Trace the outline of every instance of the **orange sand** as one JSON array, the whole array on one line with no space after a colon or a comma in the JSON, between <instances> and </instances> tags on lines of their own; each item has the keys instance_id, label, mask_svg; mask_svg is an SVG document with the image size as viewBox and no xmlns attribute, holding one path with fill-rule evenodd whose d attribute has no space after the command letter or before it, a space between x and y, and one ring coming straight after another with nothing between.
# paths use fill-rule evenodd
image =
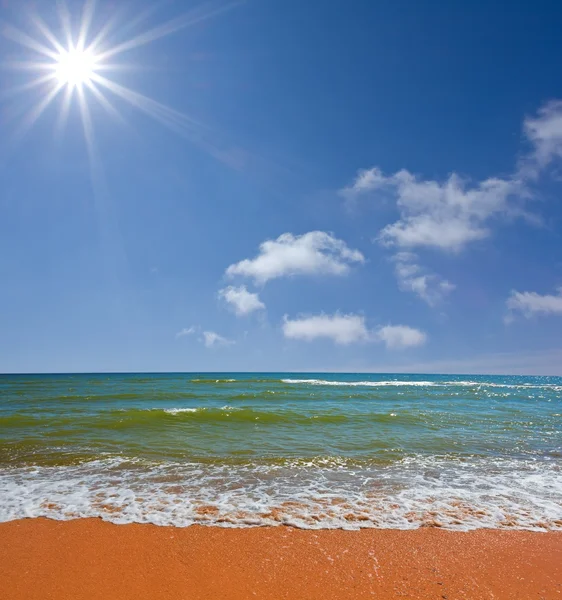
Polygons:
<instances>
[{"instance_id":1,"label":"orange sand","mask_svg":"<svg viewBox=\"0 0 562 600\"><path fill-rule=\"evenodd\" d=\"M86 599L185 600L213 599L228 600L252 598L315 600L376 598L441 599L481 599L562 600L562 532L537 533L514 531L483 530L465 533L426 528L413 531L380 530L344 531L305 531L282 527L273 528L229 529L195 526L183 529L145 525L114 525L92 519L61 522L34 519L0 524L0 600L81 600Z\"/></svg>"}]
</instances>

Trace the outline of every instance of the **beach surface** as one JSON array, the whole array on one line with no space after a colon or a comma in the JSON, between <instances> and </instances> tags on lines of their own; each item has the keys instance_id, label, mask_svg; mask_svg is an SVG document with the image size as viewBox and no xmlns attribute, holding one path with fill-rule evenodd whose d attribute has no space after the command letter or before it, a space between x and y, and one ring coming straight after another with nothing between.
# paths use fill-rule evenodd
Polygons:
<instances>
[{"instance_id":1,"label":"beach surface","mask_svg":"<svg viewBox=\"0 0 562 600\"><path fill-rule=\"evenodd\" d=\"M562 599L562 532L544 532L485 530L462 532L428 528L407 531L376 529L354 531L332 530L300 530L287 527L225 528L198 526L179 528L140 524L116 525L96 519L81 519L63 522L39 518L0 523L0 596L1 600L164 599L323 599L394 598L427 599Z\"/></svg>"}]
</instances>

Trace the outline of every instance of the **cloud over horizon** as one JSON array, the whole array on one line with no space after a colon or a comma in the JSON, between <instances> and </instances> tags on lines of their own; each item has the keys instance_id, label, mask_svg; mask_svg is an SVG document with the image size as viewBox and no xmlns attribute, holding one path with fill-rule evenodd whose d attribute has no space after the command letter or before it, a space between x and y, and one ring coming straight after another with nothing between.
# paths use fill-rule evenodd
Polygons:
<instances>
[{"instance_id":1,"label":"cloud over horizon","mask_svg":"<svg viewBox=\"0 0 562 600\"><path fill-rule=\"evenodd\" d=\"M213 331L203 331L203 340L205 347L210 348L220 346L226 346L235 344L235 341L226 338Z\"/></svg>"},{"instance_id":2,"label":"cloud over horizon","mask_svg":"<svg viewBox=\"0 0 562 600\"><path fill-rule=\"evenodd\" d=\"M513 290L506 303L507 308L510 312L506 318L507 323L512 321L515 313L520 313L527 319L537 316L558 315L562 315L562 286L557 288L557 295L541 295L535 292L521 292Z\"/></svg>"},{"instance_id":3,"label":"cloud over horizon","mask_svg":"<svg viewBox=\"0 0 562 600\"><path fill-rule=\"evenodd\" d=\"M286 314L283 323L283 333L286 338L303 340L308 342L320 339L331 339L335 344L346 345L361 342L383 342L390 349L396 349L422 345L427 339L427 334L417 329L403 325L388 325L373 331L367 328L365 317L361 315L336 313L332 315L322 313L321 315L301 316L291 320Z\"/></svg>"},{"instance_id":4,"label":"cloud over horizon","mask_svg":"<svg viewBox=\"0 0 562 600\"><path fill-rule=\"evenodd\" d=\"M341 314L337 313L333 315L322 314L308 317L299 317L292 320L285 315L283 323L283 332L286 338L299 339L307 341L311 341L320 338L328 338L338 344L345 345L361 341L369 341L370 335L365 323L365 319L363 316L351 314Z\"/></svg>"},{"instance_id":5,"label":"cloud over horizon","mask_svg":"<svg viewBox=\"0 0 562 600\"><path fill-rule=\"evenodd\" d=\"M423 345L427 340L427 334L417 329L408 326L400 325L388 325L378 329L376 334L379 339L384 342L389 349L399 349Z\"/></svg>"}]
</instances>

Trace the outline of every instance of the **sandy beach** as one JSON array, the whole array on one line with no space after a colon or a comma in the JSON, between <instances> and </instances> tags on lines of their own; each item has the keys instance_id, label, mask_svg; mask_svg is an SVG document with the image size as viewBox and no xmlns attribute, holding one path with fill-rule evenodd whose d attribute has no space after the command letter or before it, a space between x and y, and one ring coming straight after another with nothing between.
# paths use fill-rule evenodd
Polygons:
<instances>
[{"instance_id":1,"label":"sandy beach","mask_svg":"<svg viewBox=\"0 0 562 600\"><path fill-rule=\"evenodd\" d=\"M308 531L285 527L240 529L197 526L176 528L137 524L113 525L94 518L63 522L42 519L29 519L0 524L0 598L4 600L167 599L321 599L394 598L427 599L562 599L562 532L536 532L489 530L454 532L431 528L406 531L380 529L355 531L330 530Z\"/></svg>"}]
</instances>

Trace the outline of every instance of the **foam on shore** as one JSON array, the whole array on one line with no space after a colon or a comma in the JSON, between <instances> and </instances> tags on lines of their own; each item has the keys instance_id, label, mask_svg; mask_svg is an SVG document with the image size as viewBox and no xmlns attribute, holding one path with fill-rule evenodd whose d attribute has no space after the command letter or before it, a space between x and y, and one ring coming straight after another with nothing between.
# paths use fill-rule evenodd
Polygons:
<instances>
[{"instance_id":1,"label":"foam on shore","mask_svg":"<svg viewBox=\"0 0 562 600\"><path fill-rule=\"evenodd\" d=\"M432 526L464 531L483 528L522 529L541 531L562 529L562 478L557 461L473 459L469 461L419 456L385 465L334 458L305 459L258 463L244 462L229 464L212 462L162 463L113 457L69 466L11 468L0 473L0 522L29 517L47 517L57 519L97 517L116 523L149 523L182 527L198 523L228 527L243 527L285 524L304 529L350 529L373 528L411 529Z\"/></svg>"}]
</instances>

